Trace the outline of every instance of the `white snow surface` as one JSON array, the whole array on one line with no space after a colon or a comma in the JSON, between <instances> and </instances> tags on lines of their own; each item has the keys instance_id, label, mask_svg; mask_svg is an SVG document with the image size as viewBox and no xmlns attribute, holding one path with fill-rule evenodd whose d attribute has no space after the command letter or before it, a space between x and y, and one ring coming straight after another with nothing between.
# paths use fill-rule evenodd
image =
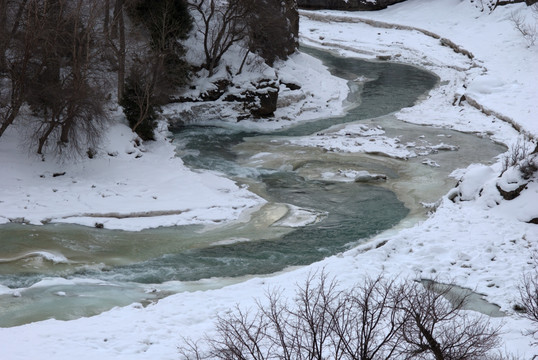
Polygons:
<instances>
[{"instance_id":1,"label":"white snow surface","mask_svg":"<svg viewBox=\"0 0 538 360\"><path fill-rule=\"evenodd\" d=\"M201 174L190 171L174 153L174 147L165 139L136 146L136 135L125 125L117 122L107 130L107 139L95 158L68 162L42 161L37 157L30 156L18 147L16 134L9 134L0 141L0 161L3 165L0 194L0 223L19 222L38 224L49 222L65 222L93 226L97 223L112 229L139 230L152 227L191 224L210 224L235 219L244 211L255 207L264 201L244 188L238 187L234 182L216 174L208 173Z\"/></svg>"},{"instance_id":2,"label":"white snow surface","mask_svg":"<svg viewBox=\"0 0 538 360\"><path fill-rule=\"evenodd\" d=\"M69 321L49 320L17 327L0 329L1 359L177 359L182 336L198 339L213 330L216 315L228 312L237 304L248 308L268 289L276 287L292 298L296 283L303 283L308 274L323 269L346 287L367 276L381 273L406 278L433 278L449 281L485 294L488 301L498 304L508 316L491 322L503 324L503 348L527 360L538 354L533 338L523 333L532 325L511 310L517 299L517 286L522 274L536 266L531 253L538 251L538 226L525 222L538 216L538 184L532 180L519 197L511 201L502 200L496 187L522 182L510 169L499 178L503 165L499 162L491 167L477 164L453 173L462 183L440 200L436 210L429 218L411 227L393 229L348 252L305 267L262 278L255 278L219 289L176 294L144 308L138 304L110 310L97 316ZM459 130L486 134L509 146L517 142L519 135L512 125L534 138L538 135L538 103L536 99L538 80L538 46L529 46L509 21L511 12L529 12L523 4L499 7L492 13L482 12L466 0L409 0L376 13L303 12L301 19L301 40L308 44L334 49L343 55L371 58L381 55L429 69L440 77L440 85L418 104L394 114L401 120L449 127ZM212 223L235 219L244 211L261 204L263 200L216 174L207 172L193 173L184 167L164 138L140 148L133 145L133 136L125 125L116 125L110 130L108 145L104 146L97 159L59 164L33 158L17 148L14 134L0 138L0 163L4 169L0 175L0 218L3 222L18 218L33 223L48 221L70 221L91 225L96 221L93 214L130 213L149 211L178 211L177 215L146 217L132 221L105 216L98 219L108 227L135 230L145 227L190 223ZM280 109L277 118L301 113L305 120L329 112L340 113L344 82L334 80L314 59L305 65L306 55L295 55L283 68L303 86L303 94L310 91L310 103L299 110L300 104ZM474 55L473 59L456 52L422 31L369 25L357 19L371 19L385 23L413 26L446 38ZM471 105L471 101L495 116L486 115ZM323 15L318 22L309 18L311 14ZM319 97L320 84L327 84ZM357 151L343 146L339 151ZM459 104L462 94L468 99ZM65 171L65 176L52 176ZM336 138L335 143L346 144Z\"/></svg>"}]
</instances>

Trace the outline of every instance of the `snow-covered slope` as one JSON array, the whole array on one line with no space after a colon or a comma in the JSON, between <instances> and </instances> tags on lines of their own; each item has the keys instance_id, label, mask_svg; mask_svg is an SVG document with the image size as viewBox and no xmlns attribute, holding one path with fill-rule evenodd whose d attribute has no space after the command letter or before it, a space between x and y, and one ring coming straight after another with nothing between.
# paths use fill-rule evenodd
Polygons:
<instances>
[{"instance_id":1,"label":"snow-covered slope","mask_svg":"<svg viewBox=\"0 0 538 360\"><path fill-rule=\"evenodd\" d=\"M0 194L0 222L22 222L36 224L48 222L71 222L91 226L101 223L104 227L137 230L150 227L180 225L194 223L211 223L234 219L243 211L250 209L264 201L243 188L239 188L234 182L211 173L199 174L188 170L179 158L175 157L173 146L165 140L137 145L136 135L124 124L114 124L107 131L107 138L104 145L95 158L69 162L41 161L18 148L15 134L11 133L0 140L0 162L3 166Z\"/></svg>"},{"instance_id":2,"label":"snow-covered slope","mask_svg":"<svg viewBox=\"0 0 538 360\"><path fill-rule=\"evenodd\" d=\"M8 329L0 329L0 345L2 359L174 359L178 358L177 347L183 335L196 339L212 329L216 314L230 311L236 303L247 307L269 287L280 287L285 296L291 296L296 283L302 283L311 272L323 268L345 286L355 283L368 274L383 272L389 276L434 278L450 280L485 294L489 301L499 304L509 316L491 321L503 325L503 349L527 359L538 354L533 339L522 332L531 325L512 310L517 294L517 285L522 274L533 269L532 252L538 250L538 225L526 223L531 217L538 217L538 188L535 181L531 182L517 199L509 201L500 198L496 186L513 182L508 171L501 179L502 163L491 166L475 165L453 174L463 182L455 191L441 200L435 213L427 220L410 228L381 234L369 244L304 268L266 278L258 278L217 290L177 294L144 308L138 305L115 309L94 317L65 322L52 320ZM318 20L311 20L309 11L302 16L301 33L304 42L336 49L346 55L374 58L379 55L425 67L437 73L441 79L440 85L422 103L395 114L400 120L447 126L460 130L480 132L511 145L517 143L519 135L509 123L481 112L494 112L534 137L538 136L538 111L536 99L538 79L538 46L529 46L514 27L510 17L512 12L521 12L531 16L530 10L522 4L498 8L492 13L482 12L468 1L454 0L410 0L376 13L358 13L322 12ZM2 183L26 184L19 188L9 185L25 197L28 187L43 179L38 176L43 173L48 184L37 188L53 191L51 172L62 170L54 167L28 170L10 162L9 157L2 157L2 165L11 167L10 173L28 171L36 178L28 184L24 173L6 179L2 171ZM442 45L440 39L410 28L367 24L357 18L416 27L437 34L473 54L473 58ZM233 199L222 195L217 198L224 206L233 201L241 201L245 208L259 201L222 180L232 191ZM134 173L136 161L151 157L149 150L138 160L133 155L121 154L132 164L129 171ZM18 204L2 202L2 214L22 210ZM168 147L165 166L177 167L180 161L171 158ZM192 181L201 181L215 175L199 173ZM67 180L71 172L69 168L62 180L67 188ZM113 185L98 183L103 191ZM306 84L309 77L297 77ZM37 197L36 192L29 192L30 198ZM328 73L320 72L317 80ZM133 177L130 185L138 186ZM60 211L54 205L50 211Z\"/></svg>"}]
</instances>

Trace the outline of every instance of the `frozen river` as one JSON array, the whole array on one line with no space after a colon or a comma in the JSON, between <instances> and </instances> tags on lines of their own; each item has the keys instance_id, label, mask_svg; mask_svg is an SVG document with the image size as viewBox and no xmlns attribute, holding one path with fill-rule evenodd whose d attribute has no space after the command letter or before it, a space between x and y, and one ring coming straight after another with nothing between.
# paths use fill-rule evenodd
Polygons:
<instances>
[{"instance_id":1,"label":"frozen river","mask_svg":"<svg viewBox=\"0 0 538 360\"><path fill-rule=\"evenodd\" d=\"M428 210L422 204L434 202L456 184L448 176L453 170L477 162L487 163L505 149L487 139L444 129L406 124L395 119L390 113L411 106L437 84L437 77L413 66L336 57L326 53L305 49L324 60L336 75L350 81L349 111L346 116L313 121L273 133L248 133L232 127L187 125L174 131L177 153L191 168L218 171L244 185L268 201L265 205L241 221L214 227L188 226L129 232L90 228L65 224L34 226L13 224L0 226L0 284L17 290L16 295L0 295L0 326L12 326L48 318L69 319L96 314L114 307L137 302L147 303L176 292L218 287L256 275L263 275L311 263L344 251L382 231L423 218ZM308 146L308 139L313 136L330 139L338 124L359 124L366 129L359 139L374 143L379 140L379 133L365 131L379 129L389 139L397 139L414 156L393 156L382 151L347 152L321 146Z\"/></svg>"}]
</instances>

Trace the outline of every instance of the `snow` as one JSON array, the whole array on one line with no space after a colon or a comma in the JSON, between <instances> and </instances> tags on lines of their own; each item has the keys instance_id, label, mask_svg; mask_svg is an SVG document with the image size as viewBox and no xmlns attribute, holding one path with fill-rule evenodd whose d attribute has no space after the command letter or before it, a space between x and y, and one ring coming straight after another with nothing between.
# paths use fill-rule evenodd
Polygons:
<instances>
[{"instance_id":1,"label":"snow","mask_svg":"<svg viewBox=\"0 0 538 360\"><path fill-rule=\"evenodd\" d=\"M164 114L172 118L188 119L190 114L196 114L194 121L201 124L204 120L214 121L217 119L234 123L234 127L243 127L250 130L265 131L280 129L290 125L291 121L305 121L344 114L342 103L348 95L347 81L331 76L329 72L322 64L320 60L302 53L293 53L287 61L277 61L273 68L268 68L266 64L259 62L259 58L255 58L246 65L252 72L246 71L233 78L234 84L240 88L230 87L228 94L237 95L247 89L256 90L254 85L263 79L275 79L276 74L282 83L279 88L278 107L270 121L263 121L248 119L242 120L240 124L236 124L238 112L236 104L219 99L215 102L210 104L201 103L180 103L167 106L164 110ZM190 90L181 95L195 97L207 90L216 87L206 78L195 78L195 90ZM228 66L236 73L238 65L236 59L239 55L238 51L233 51L229 57L223 60L224 67ZM211 81L230 77L227 72L214 74ZM301 84L301 90L291 90L285 84Z\"/></svg>"},{"instance_id":2,"label":"snow","mask_svg":"<svg viewBox=\"0 0 538 360\"><path fill-rule=\"evenodd\" d=\"M9 170L2 173L2 187L0 191L0 222L5 223L12 221L36 224L51 222L74 223L91 226L99 223L110 229L138 230L151 227L191 224L212 224L237 218L241 212L256 207L265 201L244 188L240 188L232 181L211 173L198 174L188 170L179 158L175 157L174 147L164 139L139 146L135 144L136 137L126 125L119 123L108 128L106 141L94 159L83 159L77 162L59 163L52 161L42 162L22 151L14 143L16 136L7 137L0 142L0 161Z\"/></svg>"},{"instance_id":3,"label":"snow","mask_svg":"<svg viewBox=\"0 0 538 360\"><path fill-rule=\"evenodd\" d=\"M182 336L198 339L213 328L216 314L229 312L237 303L245 307L253 306L257 297L269 288L281 288L284 296L293 297L295 284L300 283L311 273L323 269L344 285L353 284L368 275L387 274L410 278L432 278L449 281L485 294L487 300L500 306L507 316L501 319L491 318L492 323L503 325L503 348L523 358L531 358L538 353L531 336L523 334L532 324L517 315L511 307L517 302L517 285L523 273L533 270L533 253L538 251L538 226L526 222L538 216L538 184L533 180L517 199L503 200L496 188L525 181L510 168L499 178L503 168L500 158L493 166L476 164L453 173L461 185L439 200L435 212L423 221L408 228L401 226L379 235L366 244L315 264L266 277L258 277L219 289L179 293L146 307L136 304L111 310L96 316L69 321L49 320L17 327L0 329L1 359L176 359ZM301 21L301 40L308 44L330 48L344 55L375 59L377 55L391 56L391 60L418 65L434 72L440 77L440 85L418 104L394 114L401 120L485 134L509 146L517 143L520 134L513 127L534 138L538 135L537 69L538 46L529 46L510 20L511 12L529 12L524 4L499 7L492 13L482 11L465 0L409 0L374 13L304 12ZM109 141L95 159L72 163L41 162L17 148L14 133L0 138L0 163L4 169L0 175L0 222L18 219L33 223L48 221L76 222L92 226L101 221L106 227L136 230L145 227L192 223L208 224L237 219L240 214L262 204L263 200L215 173L189 171L173 154L173 147L163 139L143 147L133 145L133 136L125 125L115 125L108 134ZM342 112L341 101L345 98L344 83L331 77L318 61L303 54L297 54L276 69L303 86L302 91L291 91L287 94L289 106L278 111L275 118L306 120ZM345 143L346 133L368 131L350 124L323 140L322 146L338 145L337 151L362 151L353 143ZM380 27L381 22L415 27L446 38L474 55L473 59L442 45L439 39L405 27ZM135 214L149 211L172 211L172 215L120 219L103 214ZM381 134L375 134L390 152L396 145ZM276 128L289 120L255 124L259 127ZM312 214L297 214L297 221L311 218ZM310 139L306 145L317 146L322 143ZM341 174L342 179L366 174ZM0 286L0 293L10 291ZM310 19L314 13L320 21ZM65 176L52 176L65 171Z\"/></svg>"},{"instance_id":4,"label":"snow","mask_svg":"<svg viewBox=\"0 0 538 360\"><path fill-rule=\"evenodd\" d=\"M468 167L466 172L461 178L461 183L459 187L460 195L460 199L463 201L468 201L476 199L479 195L481 189L484 183L489 179L496 175L491 167L480 164L473 164Z\"/></svg>"},{"instance_id":5,"label":"snow","mask_svg":"<svg viewBox=\"0 0 538 360\"><path fill-rule=\"evenodd\" d=\"M330 129L325 133L319 133L313 136L291 139L289 142L296 145L320 147L330 151L339 152L359 152L379 154L383 154L390 157L404 159L417 156L415 152L408 148L415 148L414 144L400 144L400 140L397 137L391 138L384 136L385 131L377 127L371 127L361 124L352 124L345 126L342 130ZM429 148L434 151L434 146Z\"/></svg>"}]
</instances>

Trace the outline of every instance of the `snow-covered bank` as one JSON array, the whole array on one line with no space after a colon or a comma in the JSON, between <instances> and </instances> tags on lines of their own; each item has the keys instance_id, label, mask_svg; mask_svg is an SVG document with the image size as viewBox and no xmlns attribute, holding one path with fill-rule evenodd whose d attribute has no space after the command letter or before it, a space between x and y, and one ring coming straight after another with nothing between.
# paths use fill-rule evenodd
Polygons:
<instances>
[{"instance_id":1,"label":"snow-covered bank","mask_svg":"<svg viewBox=\"0 0 538 360\"><path fill-rule=\"evenodd\" d=\"M305 43L331 49L343 55L410 63L434 71L440 78L440 85L430 92L425 100L413 107L404 109L395 114L397 118L408 122L446 127L461 131L477 133L516 148L522 133L535 140L538 135L538 103L535 98L538 91L538 71L532 66L538 59L538 45L530 46L516 29L511 19L513 13L519 13L533 19L531 9L522 4L499 7L494 12L482 11L468 1L450 0L430 2L419 0L409 0L379 12L365 13L347 13L335 11L303 11L302 38ZM452 175L462 183L456 192L464 193L468 186L471 190L469 195L460 197L463 201L454 203L447 197L443 198L437 211L424 223L396 234L381 236L380 243L389 240L383 251L388 251L387 258L381 262L384 270L391 274L391 264L407 263L407 268L417 276L432 277L439 273L452 278L460 285L476 289L508 311L514 303L520 274L531 269L533 252L538 248L537 225L525 223L538 215L538 194L533 180L518 199L510 201L503 201L495 187L504 181L496 179L502 171L501 161L492 167L472 166ZM450 265L443 270L439 269L445 256ZM491 251L495 252L490 263L484 260ZM397 253L409 260L393 261ZM502 257L502 262L507 269L500 269L496 263ZM383 250L371 250L367 256ZM425 249L417 254L417 246ZM344 129L332 135L345 133ZM493 281L496 275L500 281Z\"/></svg>"},{"instance_id":2,"label":"snow-covered bank","mask_svg":"<svg viewBox=\"0 0 538 360\"><path fill-rule=\"evenodd\" d=\"M367 13L328 11L313 12L303 11L301 34L303 43L331 48L343 55L374 59L380 58L417 65L435 72L441 79L440 86L429 94L428 100L410 109L406 109L396 114L400 119L415 123L448 126L457 130L477 132L492 135L494 139L510 144L513 140L514 132L508 129L506 122L510 122L525 133L535 137L538 131L536 91L538 82L538 74L532 65L538 55L538 46L528 46L526 40L515 28L510 18L512 13L520 13L533 20L531 9L522 4L499 7L491 13L479 10L469 1L450 0L427 3L419 0L410 0L390 7L384 11ZM491 116L481 116L479 111L468 104L474 104L488 112L499 115L505 122ZM446 43L451 43L465 52L458 53ZM471 53L472 57L467 56L466 52Z\"/></svg>"},{"instance_id":3,"label":"snow-covered bank","mask_svg":"<svg viewBox=\"0 0 538 360\"><path fill-rule=\"evenodd\" d=\"M4 359L156 359L176 359L181 336L189 336L196 339L212 329L215 314L227 312L237 303L247 307L268 287L281 287L286 295L292 295L296 283L302 283L310 272L324 268L344 285L356 283L367 274L384 273L406 277L436 277L453 280L459 285L469 287L487 295L487 299L500 305L509 316L498 322L504 322L503 335L505 349L526 359L536 354L531 338L521 332L531 324L519 318L511 309L517 295L516 287L522 273L532 268L531 254L538 246L537 225L526 223L528 216L538 216L538 190L534 182L514 201L501 200L495 192L497 177L501 170L501 163L491 168L472 167L455 175L464 180L461 201L453 202L446 197L441 200L436 212L427 220L409 229L381 234L373 243L304 268L269 278L255 279L223 289L174 295L146 308L136 305L112 310L95 317L66 322L52 320L8 329L0 329L0 347ZM360 56L391 53L401 55L396 59L430 68L441 76L441 84L423 103L396 114L402 120L450 126L462 130L489 133L496 139L512 145L518 136L511 126L498 119L485 115L464 101L453 107L454 98L465 93L472 96L480 92L480 103L513 120L529 133L538 135L535 120L538 116L536 105L529 97L536 92L538 69L526 65L528 60L533 65L538 59L537 48L528 48L508 20L510 12L524 10L523 5L498 8L493 14L482 13L470 4L457 0L410 0L375 14L353 14L387 22L411 24L440 34L475 54L476 68L469 58L441 45L439 40L414 31L378 28L356 23L316 22L303 18L302 29L304 42L313 39ZM499 79L498 86L478 87L491 79ZM338 16L342 13L328 13L328 16Z\"/></svg>"},{"instance_id":4,"label":"snow-covered bank","mask_svg":"<svg viewBox=\"0 0 538 360\"><path fill-rule=\"evenodd\" d=\"M175 147L166 140L167 133L165 129L160 130L158 141L141 144L129 128L120 121L107 130L105 141L93 159L72 159L58 162L53 157L42 162L40 157L30 154L19 144L24 144L15 127L0 139L0 162L4 169L0 174L0 224L14 222L37 224L59 222L135 231L147 228L191 224L220 224L237 219L243 212L252 210L265 201L222 176L208 172L200 173L189 170L175 154ZM345 80L332 77L320 61L310 56L298 53L293 55L288 62L280 62L276 67L280 77L305 85L299 90L282 89L280 99L281 107L272 121L262 122L244 121L241 126L266 129L279 128L291 124L290 118L303 120L340 115L343 111L342 103L348 92ZM171 106L165 109L167 116L174 116L175 111L181 111L181 106ZM220 104L211 104L216 108Z\"/></svg>"},{"instance_id":5,"label":"snow-covered bank","mask_svg":"<svg viewBox=\"0 0 538 360\"><path fill-rule=\"evenodd\" d=\"M137 146L136 137L126 125L115 124L107 132L107 141L95 158L72 162L41 161L18 147L16 133L8 134L0 140L0 161L3 165L0 194L0 223L15 222L38 224L49 222L64 222L95 226L99 224L107 228L116 229L138 230L151 227L190 224L212 224L235 219L244 211L260 204L264 201L231 181L215 174L208 173L202 174L192 172L185 167L180 159L175 157L174 147L164 140Z\"/></svg>"},{"instance_id":6,"label":"snow-covered bank","mask_svg":"<svg viewBox=\"0 0 538 360\"><path fill-rule=\"evenodd\" d=\"M242 86L237 85L238 89L228 90L228 94L251 87L255 83L267 77L276 79L280 82L278 95L277 108L273 116L265 119L246 118L237 123L243 104L223 100L224 95L216 101L208 102L187 102L167 105L164 109L164 114L171 119L178 118L182 121L200 123L217 119L232 123L234 128L240 128L262 132L285 128L297 123L327 117L342 115L345 111L342 103L346 98L349 91L346 81L340 78L332 77L327 69L322 65L321 61L307 54L296 52L285 61L276 61L272 69L265 64L251 63L251 72L235 76L233 80ZM224 70L209 78L195 79L195 90L187 91L185 95L197 96L202 92L216 88L214 82L229 75ZM223 59L223 68L237 66L236 58L240 55L232 53L229 57ZM297 85L298 89L292 88L285 84L292 84Z\"/></svg>"}]
</instances>

